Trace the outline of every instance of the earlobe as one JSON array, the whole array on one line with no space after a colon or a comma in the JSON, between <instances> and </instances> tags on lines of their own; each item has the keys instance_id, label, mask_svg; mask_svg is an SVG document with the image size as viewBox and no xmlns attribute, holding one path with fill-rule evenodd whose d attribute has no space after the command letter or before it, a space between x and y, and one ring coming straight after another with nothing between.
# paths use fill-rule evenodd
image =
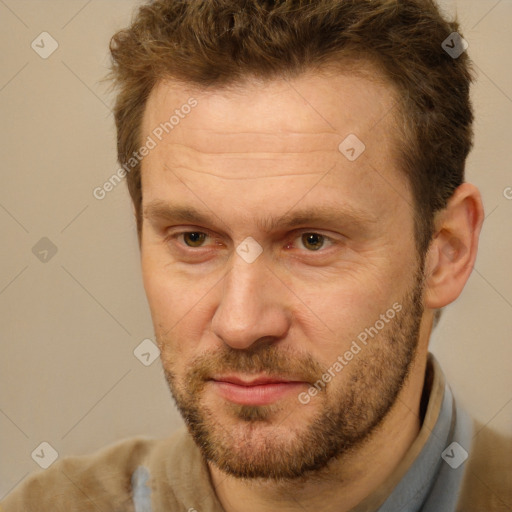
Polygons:
<instances>
[{"instance_id":1,"label":"earlobe","mask_svg":"<svg viewBox=\"0 0 512 512\"><path fill-rule=\"evenodd\" d=\"M427 254L425 269L426 274L425 283L425 307L433 309L441 308L454 301L461 293L472 271L476 258L479 236L484 216L480 193L476 187L468 183L463 183L455 192L444 210L439 212L435 220L435 233Z\"/></svg>"}]
</instances>

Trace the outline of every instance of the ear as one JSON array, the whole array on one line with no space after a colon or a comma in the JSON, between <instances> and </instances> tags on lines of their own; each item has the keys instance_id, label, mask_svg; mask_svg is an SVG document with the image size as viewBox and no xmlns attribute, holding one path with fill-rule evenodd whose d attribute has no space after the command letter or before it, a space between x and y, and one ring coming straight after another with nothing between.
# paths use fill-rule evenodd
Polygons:
<instances>
[{"instance_id":1,"label":"ear","mask_svg":"<svg viewBox=\"0 0 512 512\"><path fill-rule=\"evenodd\" d=\"M456 189L445 209L436 214L434 236L429 248L426 258L425 307L434 309L443 307L452 302L460 295L470 275L475 263L478 247L479 237L484 218L484 212L480 192L475 186L469 183L464 183Z\"/></svg>"}]
</instances>

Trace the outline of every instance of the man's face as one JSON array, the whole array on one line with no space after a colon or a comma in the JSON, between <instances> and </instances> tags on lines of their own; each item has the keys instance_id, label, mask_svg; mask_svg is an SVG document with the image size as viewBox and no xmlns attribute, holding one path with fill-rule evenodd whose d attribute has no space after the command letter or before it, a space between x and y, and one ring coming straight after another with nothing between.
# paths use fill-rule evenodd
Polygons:
<instances>
[{"instance_id":1,"label":"man's face","mask_svg":"<svg viewBox=\"0 0 512 512\"><path fill-rule=\"evenodd\" d=\"M335 76L303 76L292 81L250 82L238 91L190 91L181 86L162 82L151 92L144 118L142 140L150 136L156 144L142 163L143 210L142 251L143 276L165 374L178 406L204 456L225 472L242 477L292 478L326 466L329 460L366 439L394 405L415 353L422 313L422 267L414 243L412 195L393 158L392 123L394 101L389 87L359 77L339 74ZM365 150L352 139L338 148L351 133L366 145ZM171 127L161 128L175 114Z\"/></svg>"}]
</instances>

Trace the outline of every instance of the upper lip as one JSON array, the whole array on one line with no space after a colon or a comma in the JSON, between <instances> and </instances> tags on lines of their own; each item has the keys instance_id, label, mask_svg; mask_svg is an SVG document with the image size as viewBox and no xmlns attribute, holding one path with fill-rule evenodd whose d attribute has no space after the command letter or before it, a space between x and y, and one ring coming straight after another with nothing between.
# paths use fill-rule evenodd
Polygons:
<instances>
[{"instance_id":1,"label":"upper lip","mask_svg":"<svg viewBox=\"0 0 512 512\"><path fill-rule=\"evenodd\" d=\"M254 378L243 377L234 375L226 375L224 376L215 376L211 379L218 382L225 382L245 386L251 386L271 384L282 383L286 383L301 382L303 381L281 377L262 376Z\"/></svg>"}]
</instances>

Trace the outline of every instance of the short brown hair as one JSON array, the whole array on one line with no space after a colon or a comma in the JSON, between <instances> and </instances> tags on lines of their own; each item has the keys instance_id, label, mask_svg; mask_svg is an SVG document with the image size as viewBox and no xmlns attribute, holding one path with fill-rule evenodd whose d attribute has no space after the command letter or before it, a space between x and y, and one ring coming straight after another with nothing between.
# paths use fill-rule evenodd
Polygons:
<instances>
[{"instance_id":1,"label":"short brown hair","mask_svg":"<svg viewBox=\"0 0 512 512\"><path fill-rule=\"evenodd\" d=\"M112 69L110 75L118 91L114 112L117 129L117 150L120 164L124 166L141 145L141 124L148 96L159 80L168 79L208 88L220 88L241 83L249 77L264 79L299 76L302 72L347 59L374 64L395 88L399 102L395 113L397 132L396 155L398 166L407 177L414 197L416 240L420 254L424 254L431 240L434 214L445 207L454 190L464 181L465 162L473 141L473 114L469 91L473 79L471 65L466 52L454 59L442 47L442 42L459 29L458 22L445 20L433 0L155 0L140 7L130 27L116 33L111 40ZM127 176L128 188L135 207L139 239L142 231L142 211L141 167L139 162Z\"/></svg>"}]
</instances>

